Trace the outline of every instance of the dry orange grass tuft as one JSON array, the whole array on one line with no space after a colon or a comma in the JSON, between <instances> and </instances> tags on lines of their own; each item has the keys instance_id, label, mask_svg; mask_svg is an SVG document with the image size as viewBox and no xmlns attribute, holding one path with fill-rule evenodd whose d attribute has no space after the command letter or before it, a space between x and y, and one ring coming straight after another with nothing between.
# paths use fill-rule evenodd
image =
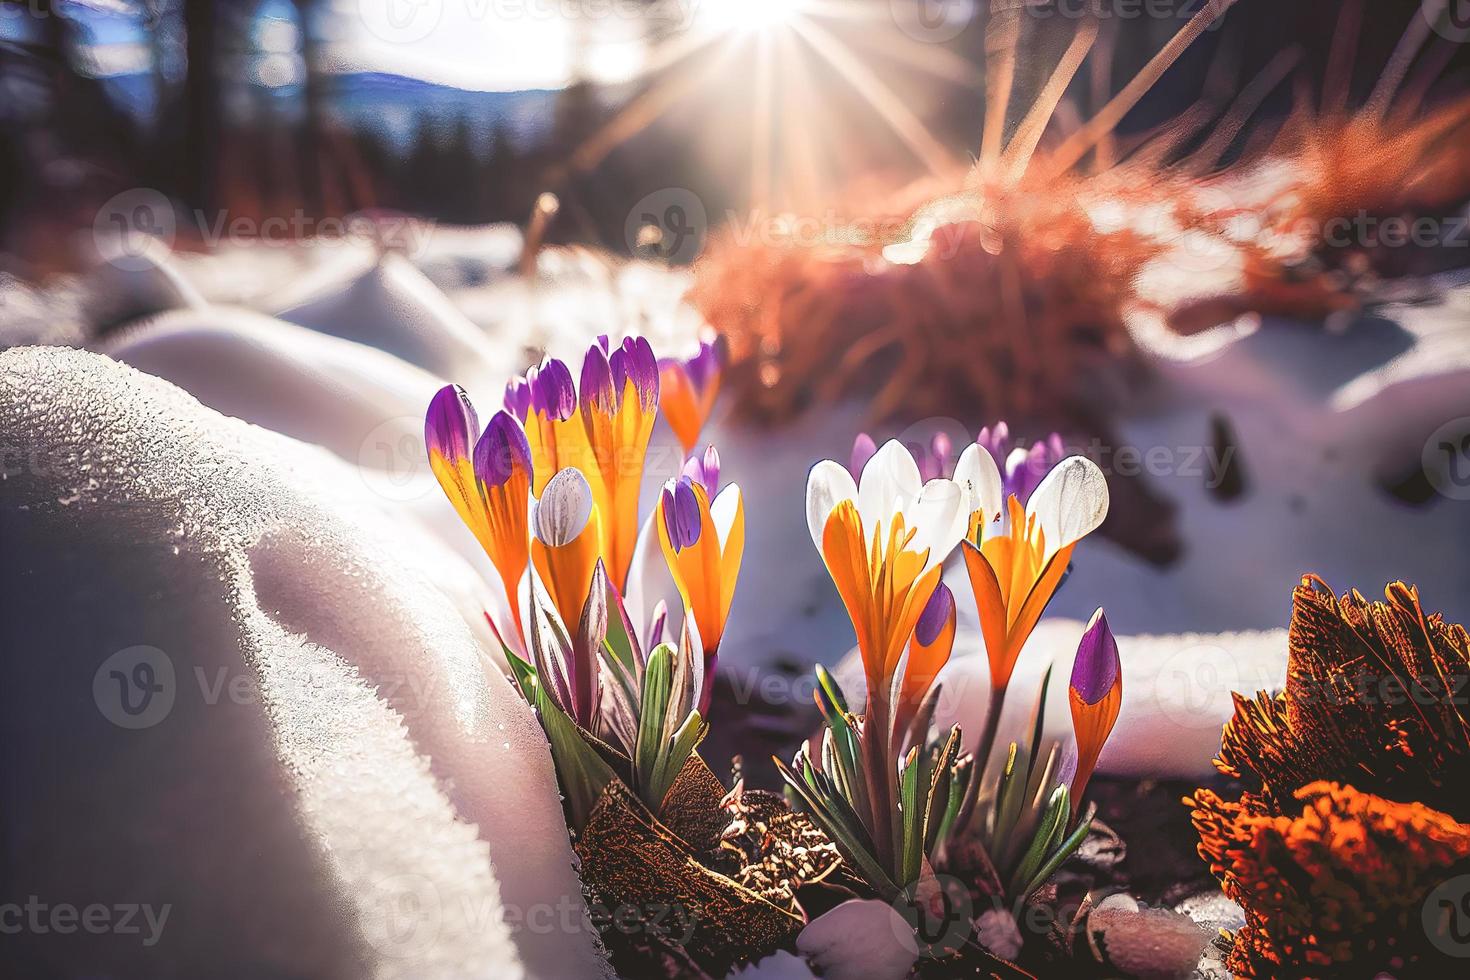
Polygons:
<instances>
[{"instance_id":1,"label":"dry orange grass tuft","mask_svg":"<svg viewBox=\"0 0 1470 980\"><path fill-rule=\"evenodd\" d=\"M1227 967L1244 977L1422 975L1453 965L1451 922L1425 903L1438 887L1470 869L1470 799L1462 790L1470 773L1470 723L1462 699L1470 684L1470 637L1465 628L1423 611L1415 589L1396 582L1386 588L1387 603L1370 603L1355 591L1337 598L1316 579L1307 579L1294 593L1287 686L1280 695L1236 696L1236 714L1225 727L1217 769L1250 785L1237 802L1202 789L1186 800L1201 838L1199 852L1246 914L1246 927L1236 934Z\"/></svg>"}]
</instances>

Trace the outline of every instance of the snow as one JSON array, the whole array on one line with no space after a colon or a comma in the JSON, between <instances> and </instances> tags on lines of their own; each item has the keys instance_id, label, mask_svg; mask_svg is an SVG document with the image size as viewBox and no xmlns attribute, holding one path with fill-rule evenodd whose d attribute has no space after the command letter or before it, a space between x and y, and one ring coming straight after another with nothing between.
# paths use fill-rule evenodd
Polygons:
<instances>
[{"instance_id":1,"label":"snow","mask_svg":"<svg viewBox=\"0 0 1470 980\"><path fill-rule=\"evenodd\" d=\"M0 569L8 610L0 629L12 681L3 686L0 722L9 754L0 808L14 819L5 893L61 900L169 904L172 916L154 947L115 935L70 942L36 932L13 938L13 961L34 973L134 976L596 977L605 973L581 899L544 739L529 711L485 657L460 614L413 554L430 538L379 509L325 452L214 413L173 386L94 354L23 347L0 354L0 445L7 447L0 511L7 560ZM162 690L131 720L109 696L111 668L132 679L141 646ZM553 929L510 928L536 909L558 910Z\"/></svg>"}]
</instances>

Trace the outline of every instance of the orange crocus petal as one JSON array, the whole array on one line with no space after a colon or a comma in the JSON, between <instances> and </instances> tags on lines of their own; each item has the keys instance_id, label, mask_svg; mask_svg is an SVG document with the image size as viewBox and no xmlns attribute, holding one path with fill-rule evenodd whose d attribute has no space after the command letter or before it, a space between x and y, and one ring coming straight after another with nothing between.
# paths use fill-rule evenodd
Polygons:
<instances>
[{"instance_id":1,"label":"orange crocus petal","mask_svg":"<svg viewBox=\"0 0 1470 980\"><path fill-rule=\"evenodd\" d=\"M639 532L638 503L645 457L656 413L643 410L637 389L630 378L625 384L620 407L610 415L597 403L584 404L581 414L589 457L593 460L589 480L599 512L603 515L601 549L605 565L619 590L624 590Z\"/></svg>"},{"instance_id":2,"label":"orange crocus petal","mask_svg":"<svg viewBox=\"0 0 1470 980\"><path fill-rule=\"evenodd\" d=\"M693 617L707 653L713 655L717 650L729 612L744 546L743 504L737 499L737 512L725 539L721 541L712 515L707 490L696 481L683 481L697 504L699 535L694 543L676 549L670 535L667 509L671 495L661 495L656 523L661 548L686 608Z\"/></svg>"},{"instance_id":3,"label":"orange crocus petal","mask_svg":"<svg viewBox=\"0 0 1470 980\"><path fill-rule=\"evenodd\" d=\"M435 450L430 450L429 455L430 468L460 518L470 529L487 553L493 554L493 539L491 535L485 505L478 488L470 458L466 456L457 461L451 461Z\"/></svg>"},{"instance_id":4,"label":"orange crocus petal","mask_svg":"<svg viewBox=\"0 0 1470 980\"><path fill-rule=\"evenodd\" d=\"M707 416L701 405L701 399L682 364L669 362L663 365L660 371L660 408L681 445L686 455L692 452Z\"/></svg>"},{"instance_id":5,"label":"orange crocus petal","mask_svg":"<svg viewBox=\"0 0 1470 980\"><path fill-rule=\"evenodd\" d=\"M743 497L737 489L735 493L735 512L729 528L725 533L721 545L720 568L720 580L721 584L720 605L722 622L728 618L743 558L745 539L745 523Z\"/></svg>"},{"instance_id":6,"label":"orange crocus petal","mask_svg":"<svg viewBox=\"0 0 1470 980\"><path fill-rule=\"evenodd\" d=\"M932 686L940 671L950 658L956 633L957 613L952 597L947 600L947 612L941 609L942 620L935 635L926 644L920 640L926 628L922 625L917 626L908 647L908 661L900 688L898 712L895 719L895 731L901 733ZM948 592L942 585L935 588L933 600L942 600L941 589L946 596ZM922 621L928 610L919 615Z\"/></svg>"},{"instance_id":7,"label":"orange crocus petal","mask_svg":"<svg viewBox=\"0 0 1470 980\"><path fill-rule=\"evenodd\" d=\"M853 501L846 500L839 502L828 516L824 525L822 547L823 558L853 625L871 692L878 688L882 666L880 650L873 634L875 617L873 589L867 547L861 518Z\"/></svg>"},{"instance_id":8,"label":"orange crocus petal","mask_svg":"<svg viewBox=\"0 0 1470 980\"><path fill-rule=\"evenodd\" d=\"M962 553L977 607L991 676L992 690L998 690L1007 687L1016 659L1008 649L1007 640L1005 600L996 574L982 552L968 540L962 543Z\"/></svg>"},{"instance_id":9,"label":"orange crocus petal","mask_svg":"<svg viewBox=\"0 0 1470 980\"><path fill-rule=\"evenodd\" d=\"M1078 752L1077 768L1070 788L1073 810L1077 809L1100 754L1120 713L1122 684L1120 674L1106 695L1095 704L1087 704L1075 689L1068 691Z\"/></svg>"},{"instance_id":10,"label":"orange crocus petal","mask_svg":"<svg viewBox=\"0 0 1470 980\"><path fill-rule=\"evenodd\" d=\"M577 536L564 545L548 545L533 537L531 545L532 557L539 577L551 597L553 604L569 632L576 630L588 593L599 555L599 539L597 514L594 510L593 517Z\"/></svg>"},{"instance_id":11,"label":"orange crocus petal","mask_svg":"<svg viewBox=\"0 0 1470 980\"><path fill-rule=\"evenodd\" d=\"M823 557L853 624L867 677L870 701L887 702L891 680L913 629L939 581L941 570L938 565L925 571L927 553L906 550L913 533L906 529L901 516L895 516L885 540L880 526L868 541L855 505L850 499L840 502L828 517L823 532Z\"/></svg>"},{"instance_id":12,"label":"orange crocus petal","mask_svg":"<svg viewBox=\"0 0 1470 980\"><path fill-rule=\"evenodd\" d=\"M530 540L528 513L530 486L529 474L518 472L513 474L501 486L483 486L484 500L489 521L489 543L486 549L502 580L517 631L521 631L519 600L519 583L528 566Z\"/></svg>"},{"instance_id":13,"label":"orange crocus petal","mask_svg":"<svg viewBox=\"0 0 1470 980\"><path fill-rule=\"evenodd\" d=\"M551 476L563 469L574 467L582 471L591 481L596 478L597 470L584 428L579 416L558 420L534 411L528 419L527 434L535 477L534 494L539 497Z\"/></svg>"},{"instance_id":14,"label":"orange crocus petal","mask_svg":"<svg viewBox=\"0 0 1470 980\"><path fill-rule=\"evenodd\" d=\"M1047 559L1045 555L1045 538L1034 516L1027 517L1014 495L1009 498L1009 525L1007 533L985 540L979 549L968 540L963 545L963 556L980 616L993 689L1003 689L1008 685L1015 663L1065 573L1075 545L1067 545Z\"/></svg>"}]
</instances>

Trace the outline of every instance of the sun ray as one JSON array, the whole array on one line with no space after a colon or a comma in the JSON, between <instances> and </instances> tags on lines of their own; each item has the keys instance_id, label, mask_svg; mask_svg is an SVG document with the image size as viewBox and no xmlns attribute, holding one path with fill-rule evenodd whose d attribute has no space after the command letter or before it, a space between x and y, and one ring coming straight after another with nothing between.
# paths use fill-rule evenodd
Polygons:
<instances>
[{"instance_id":1,"label":"sun ray","mask_svg":"<svg viewBox=\"0 0 1470 980\"><path fill-rule=\"evenodd\" d=\"M923 123L884 82L823 28L808 18L794 18L789 25L857 91L924 165L935 175L951 172L957 164L954 155L934 138Z\"/></svg>"}]
</instances>

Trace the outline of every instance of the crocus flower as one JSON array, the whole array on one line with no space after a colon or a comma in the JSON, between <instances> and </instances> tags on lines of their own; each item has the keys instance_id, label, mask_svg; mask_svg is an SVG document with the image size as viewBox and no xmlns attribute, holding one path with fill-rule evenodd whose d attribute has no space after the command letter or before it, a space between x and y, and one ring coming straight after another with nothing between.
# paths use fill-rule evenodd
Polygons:
<instances>
[{"instance_id":1,"label":"crocus flower","mask_svg":"<svg viewBox=\"0 0 1470 980\"><path fill-rule=\"evenodd\" d=\"M506 387L506 409L524 415L537 481L534 491L539 496L553 474L569 467L579 469L588 484L599 515L600 553L615 587L624 590L638 531L637 500L645 456L659 401L659 371L653 352L644 338L629 338L613 349L604 335L590 347L581 367L580 384L575 384L567 364L551 357Z\"/></svg>"},{"instance_id":2,"label":"crocus flower","mask_svg":"<svg viewBox=\"0 0 1470 980\"><path fill-rule=\"evenodd\" d=\"M569 631L578 622L599 557L598 519L588 481L577 468L566 468L552 477L534 507L532 557L539 579L552 599L552 603Z\"/></svg>"},{"instance_id":3,"label":"crocus flower","mask_svg":"<svg viewBox=\"0 0 1470 980\"><path fill-rule=\"evenodd\" d=\"M1077 768L1070 787L1073 812L1077 809L1101 751L1119 715L1122 689L1121 668L1117 645L1103 611L1100 607L1093 615L1079 645L1070 682L1069 695L1077 748Z\"/></svg>"},{"instance_id":4,"label":"crocus flower","mask_svg":"<svg viewBox=\"0 0 1470 980\"><path fill-rule=\"evenodd\" d=\"M976 503L962 551L979 613L991 675L993 698L1005 691L1021 649L1056 590L1068 566L1075 543L1102 523L1108 508L1107 482L1098 467L1084 456L1067 457L1044 477L1024 509L1014 493L1002 499L1002 479L990 452L977 444L966 448L956 468L956 481L966 487Z\"/></svg>"},{"instance_id":5,"label":"crocus flower","mask_svg":"<svg viewBox=\"0 0 1470 980\"><path fill-rule=\"evenodd\" d=\"M698 353L686 360L667 358L659 360L659 404L670 427L680 442L686 455L691 452L712 410L718 394L721 377L721 359L716 341L701 341Z\"/></svg>"},{"instance_id":6,"label":"crocus flower","mask_svg":"<svg viewBox=\"0 0 1470 980\"><path fill-rule=\"evenodd\" d=\"M895 789L889 776L896 771L892 683L904 649L939 583L942 562L964 535L966 518L972 507L967 491L943 478L923 483L912 455L897 441L889 441L865 463L857 484L847 469L830 459L817 463L809 473L806 502L809 530L842 599L855 631L867 681L867 704L862 727L862 745L868 781L868 826L880 861L890 865L894 858Z\"/></svg>"},{"instance_id":7,"label":"crocus flower","mask_svg":"<svg viewBox=\"0 0 1470 980\"><path fill-rule=\"evenodd\" d=\"M516 419L504 410L496 413L482 434L478 430L478 418L463 389L450 384L439 391L431 402L426 416L425 439L431 469L461 519L466 523L484 548L500 576L518 636L522 636L518 586L528 564L528 506L533 475L530 451L525 433Z\"/></svg>"},{"instance_id":8,"label":"crocus flower","mask_svg":"<svg viewBox=\"0 0 1470 980\"><path fill-rule=\"evenodd\" d=\"M707 485L684 475L666 484L660 496L655 522L664 556L684 604L686 621L692 617L704 650L704 676L712 676L743 556L745 531L743 505L739 485L729 484L711 502ZM707 714L710 685L706 685L699 711Z\"/></svg>"},{"instance_id":9,"label":"crocus flower","mask_svg":"<svg viewBox=\"0 0 1470 980\"><path fill-rule=\"evenodd\" d=\"M870 692L886 692L904 648L939 579L941 563L963 536L970 503L966 492L952 481L939 479L923 483L913 457L899 442L890 440L866 463L857 484L846 468L828 459L817 463L809 474L806 503L809 531L837 587L856 632Z\"/></svg>"}]
</instances>

